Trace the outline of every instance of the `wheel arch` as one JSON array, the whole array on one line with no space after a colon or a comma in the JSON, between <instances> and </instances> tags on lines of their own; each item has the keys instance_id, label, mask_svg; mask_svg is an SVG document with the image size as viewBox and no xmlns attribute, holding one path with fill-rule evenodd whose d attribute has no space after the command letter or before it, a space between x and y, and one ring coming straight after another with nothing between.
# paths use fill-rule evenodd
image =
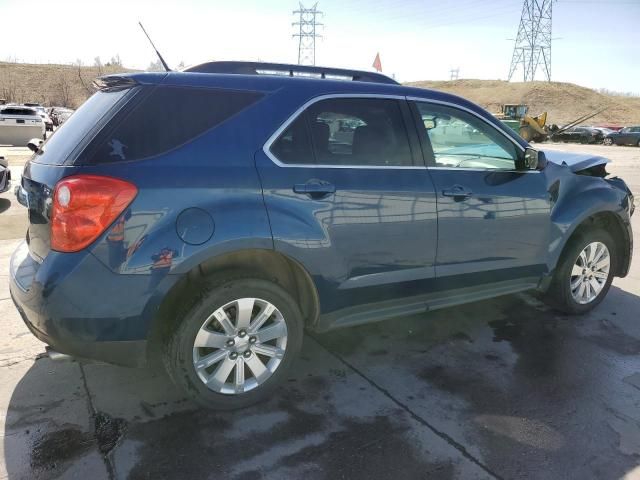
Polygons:
<instances>
[{"instance_id":1,"label":"wheel arch","mask_svg":"<svg viewBox=\"0 0 640 480\"><path fill-rule=\"evenodd\" d=\"M194 267L183 275L169 290L161 302L150 324L148 338L148 356L151 360L156 358L168 337L179 322L178 316L197 302L202 288L214 278L231 274L236 275L244 273L248 276L274 282L284 288L297 302L302 312L305 326L313 326L318 321L320 306L318 292L310 275L299 262L275 250L261 249L243 249L209 258Z\"/></svg>"},{"instance_id":2,"label":"wheel arch","mask_svg":"<svg viewBox=\"0 0 640 480\"><path fill-rule=\"evenodd\" d=\"M615 242L617 257L617 261L614 267L614 275L624 277L628 272L631 260L629 244L631 240L628 231L619 215L611 211L598 211L587 216L581 221L565 236L565 240L559 254L556 259L555 267L565 254L571 240L591 229L597 228L601 228L610 233Z\"/></svg>"}]
</instances>

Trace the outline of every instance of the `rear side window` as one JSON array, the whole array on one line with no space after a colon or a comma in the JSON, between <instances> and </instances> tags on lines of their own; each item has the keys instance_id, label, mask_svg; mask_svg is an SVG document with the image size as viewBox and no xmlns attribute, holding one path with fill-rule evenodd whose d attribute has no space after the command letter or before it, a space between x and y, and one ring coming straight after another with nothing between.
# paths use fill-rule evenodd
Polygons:
<instances>
[{"instance_id":1,"label":"rear side window","mask_svg":"<svg viewBox=\"0 0 640 480\"><path fill-rule=\"evenodd\" d=\"M312 164L363 167L370 166L413 166L413 160L407 133L399 103L393 99L363 98L337 98L319 101L313 104L284 131L271 147L271 151L280 162L291 164Z\"/></svg>"},{"instance_id":2,"label":"rear side window","mask_svg":"<svg viewBox=\"0 0 640 480\"><path fill-rule=\"evenodd\" d=\"M198 88L161 86L156 88L148 95L111 131L92 158L91 163L100 163L135 160L159 155L182 145L206 131L220 124L256 101L263 95L259 93Z\"/></svg>"}]
</instances>

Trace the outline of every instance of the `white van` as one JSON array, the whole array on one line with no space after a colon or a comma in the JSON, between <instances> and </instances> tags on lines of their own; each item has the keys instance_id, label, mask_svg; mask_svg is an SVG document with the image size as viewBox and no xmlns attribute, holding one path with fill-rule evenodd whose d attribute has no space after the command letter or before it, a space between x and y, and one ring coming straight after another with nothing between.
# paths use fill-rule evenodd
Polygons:
<instances>
[{"instance_id":1,"label":"white van","mask_svg":"<svg viewBox=\"0 0 640 480\"><path fill-rule=\"evenodd\" d=\"M0 105L0 145L26 146L31 139L36 138L46 139L46 135L45 124L42 118L35 109L28 107L16 105Z\"/></svg>"}]
</instances>

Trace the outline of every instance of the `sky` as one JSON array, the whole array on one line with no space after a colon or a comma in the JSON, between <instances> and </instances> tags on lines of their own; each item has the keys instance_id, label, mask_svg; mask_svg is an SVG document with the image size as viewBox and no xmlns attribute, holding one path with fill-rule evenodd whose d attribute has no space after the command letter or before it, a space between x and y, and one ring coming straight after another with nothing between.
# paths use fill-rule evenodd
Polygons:
<instances>
[{"instance_id":1,"label":"sky","mask_svg":"<svg viewBox=\"0 0 640 480\"><path fill-rule=\"evenodd\" d=\"M167 62L175 68L180 62L190 65L212 60L256 60L290 63L297 63L297 40L292 37L295 32L293 11L298 7L298 1L282 0L155 0L0 0L0 60L36 63L71 63L79 59L85 64L93 64L97 55L105 62L118 53L126 67L145 69L156 57L137 24L140 19ZM320 65L370 70L376 53L380 53L383 71L400 81L449 80L451 68L459 68L459 78L506 79L524 0L318 0L318 9L325 13L319 20L325 25L319 31L323 37L316 43L316 63ZM640 0L557 0L553 6L552 80L617 91L640 93ZM521 80L521 75L518 71L513 80ZM310 6L316 1L306 0L305 5ZM537 79L544 79L540 69Z\"/></svg>"}]
</instances>

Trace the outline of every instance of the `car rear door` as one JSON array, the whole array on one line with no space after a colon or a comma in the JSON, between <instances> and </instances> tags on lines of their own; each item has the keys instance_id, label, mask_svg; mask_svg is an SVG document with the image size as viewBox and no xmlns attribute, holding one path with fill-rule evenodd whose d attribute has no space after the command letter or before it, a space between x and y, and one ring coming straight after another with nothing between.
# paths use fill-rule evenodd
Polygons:
<instances>
[{"instance_id":1,"label":"car rear door","mask_svg":"<svg viewBox=\"0 0 640 480\"><path fill-rule=\"evenodd\" d=\"M438 251L436 261L436 275L440 286L452 288L486 284L492 282L539 277L544 270L549 238L549 222L550 208L544 171L516 170L516 165L524 155L523 148L503 132L476 113L456 106L415 100L413 106L426 161L437 192L438 208Z\"/></svg>"},{"instance_id":2,"label":"car rear door","mask_svg":"<svg viewBox=\"0 0 640 480\"><path fill-rule=\"evenodd\" d=\"M312 276L319 290L322 312L326 313L347 307L424 293L434 279L437 232L435 191L423 161L412 119L404 97L343 95L317 98L300 114L287 121L255 156L261 179L276 249L302 263Z\"/></svg>"}]
</instances>

